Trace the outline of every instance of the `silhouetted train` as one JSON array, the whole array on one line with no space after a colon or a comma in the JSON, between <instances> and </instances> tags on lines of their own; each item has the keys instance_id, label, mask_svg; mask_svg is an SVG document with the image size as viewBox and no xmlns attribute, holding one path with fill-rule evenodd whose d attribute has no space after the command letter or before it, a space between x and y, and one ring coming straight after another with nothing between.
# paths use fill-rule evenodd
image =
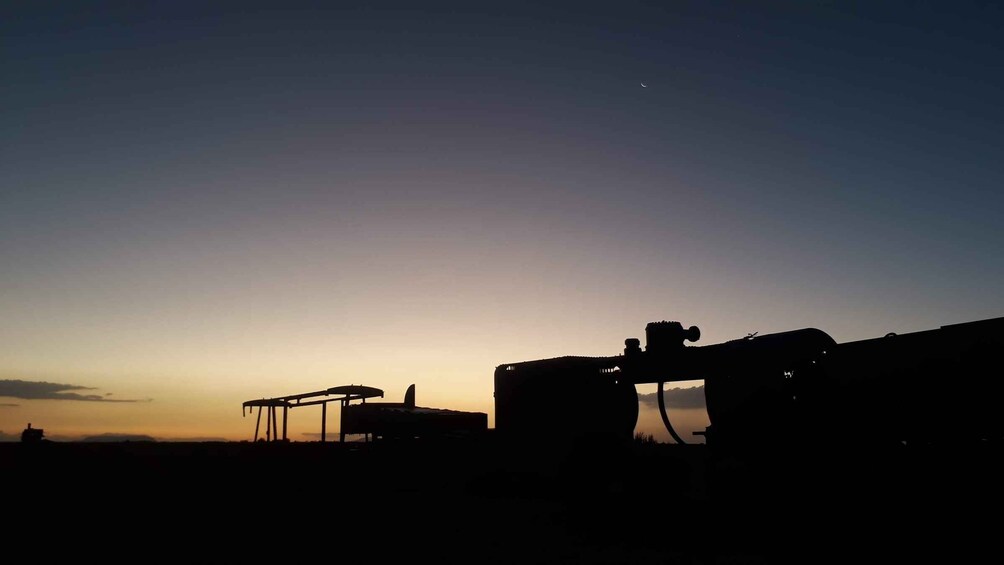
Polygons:
<instances>
[{"instance_id":1,"label":"silhouetted train","mask_svg":"<svg viewBox=\"0 0 1004 565\"><path fill-rule=\"evenodd\" d=\"M945 326L937 329L838 344L823 331L812 328L745 338L707 346L685 346L684 341L698 341L699 329L667 321L648 323L644 352L638 339L626 339L624 354L607 357L564 357L499 365L495 372L496 430L511 437L529 437L550 431L552 436L618 440L631 439L638 415L637 383L659 383L660 412L671 434L680 443L662 402L663 383L703 379L710 425L705 432L709 445L741 449L769 443L833 444L929 443L1001 440L1004 436L1001 355L1004 350L1004 317Z\"/></svg>"}]
</instances>

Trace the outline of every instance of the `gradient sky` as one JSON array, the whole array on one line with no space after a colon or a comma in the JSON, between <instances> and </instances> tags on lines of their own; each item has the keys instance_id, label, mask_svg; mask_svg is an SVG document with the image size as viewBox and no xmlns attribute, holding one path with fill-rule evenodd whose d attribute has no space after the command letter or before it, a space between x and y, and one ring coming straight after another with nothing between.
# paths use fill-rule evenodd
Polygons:
<instances>
[{"instance_id":1,"label":"gradient sky","mask_svg":"<svg viewBox=\"0 0 1004 565\"><path fill-rule=\"evenodd\" d=\"M817 326L841 342L1004 315L1004 10L992 2L695 2L526 4L421 3L422 8L346 2L241 3L18 2L0 10L0 378L88 387L78 393L137 402L0 397L0 431L16 434L30 421L50 434L142 433L160 437L250 438L255 422L239 417L242 400L357 383L383 388L394 402L415 382L419 405L493 412L492 373L497 364L570 354L617 355L626 337L643 337L646 322L666 319L701 326L704 345L746 335ZM291 438L318 431L319 409L292 412Z\"/></svg>"}]
</instances>

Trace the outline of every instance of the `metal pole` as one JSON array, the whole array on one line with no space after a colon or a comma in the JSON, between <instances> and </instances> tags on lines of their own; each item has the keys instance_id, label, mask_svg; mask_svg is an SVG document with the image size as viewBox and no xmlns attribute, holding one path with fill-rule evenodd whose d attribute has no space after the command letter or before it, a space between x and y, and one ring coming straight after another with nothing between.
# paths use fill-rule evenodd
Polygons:
<instances>
[{"instance_id":1,"label":"metal pole","mask_svg":"<svg viewBox=\"0 0 1004 565\"><path fill-rule=\"evenodd\" d=\"M327 402L322 403L322 413L321 442L326 442L326 414Z\"/></svg>"},{"instance_id":2,"label":"metal pole","mask_svg":"<svg viewBox=\"0 0 1004 565\"><path fill-rule=\"evenodd\" d=\"M288 410L288 406L283 406L283 433L282 437L283 441L287 441L287 430Z\"/></svg>"},{"instance_id":3,"label":"metal pole","mask_svg":"<svg viewBox=\"0 0 1004 565\"><path fill-rule=\"evenodd\" d=\"M271 417L273 408L270 406L268 406L266 412L266 441L271 442L271 429L272 429L271 425L272 419Z\"/></svg>"},{"instance_id":4,"label":"metal pole","mask_svg":"<svg viewBox=\"0 0 1004 565\"><path fill-rule=\"evenodd\" d=\"M260 424L262 408L261 406L258 406L258 411L255 431L254 438L255 443L258 439Z\"/></svg>"},{"instance_id":5,"label":"metal pole","mask_svg":"<svg viewBox=\"0 0 1004 565\"><path fill-rule=\"evenodd\" d=\"M666 410L664 396L664 382L658 382L657 393L658 406L662 420L668 431L677 444L687 444L678 434L674 429L668 417Z\"/></svg>"},{"instance_id":6,"label":"metal pole","mask_svg":"<svg viewBox=\"0 0 1004 565\"><path fill-rule=\"evenodd\" d=\"M340 413L340 442L344 443L345 439L344 424L344 418L345 408L347 405L347 400L343 399L341 408Z\"/></svg>"},{"instance_id":7,"label":"metal pole","mask_svg":"<svg viewBox=\"0 0 1004 565\"><path fill-rule=\"evenodd\" d=\"M272 413L273 435L273 440L278 440L278 436L277 413L276 406L272 406L271 409Z\"/></svg>"}]
</instances>

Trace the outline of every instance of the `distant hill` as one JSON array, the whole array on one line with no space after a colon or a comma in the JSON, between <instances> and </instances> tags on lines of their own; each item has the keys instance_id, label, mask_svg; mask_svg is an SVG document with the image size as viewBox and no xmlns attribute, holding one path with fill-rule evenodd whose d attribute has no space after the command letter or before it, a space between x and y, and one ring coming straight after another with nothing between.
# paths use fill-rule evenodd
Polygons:
<instances>
[{"instance_id":1,"label":"distant hill","mask_svg":"<svg viewBox=\"0 0 1004 565\"><path fill-rule=\"evenodd\" d=\"M91 443L102 442L154 442L158 440L148 435L130 434L122 434L106 433L104 434L83 437L78 441Z\"/></svg>"},{"instance_id":2,"label":"distant hill","mask_svg":"<svg viewBox=\"0 0 1004 565\"><path fill-rule=\"evenodd\" d=\"M216 442L227 442L232 441L225 438L219 437L188 437L186 438L160 438L155 441L162 442L169 442L184 443L188 442L193 443Z\"/></svg>"}]
</instances>

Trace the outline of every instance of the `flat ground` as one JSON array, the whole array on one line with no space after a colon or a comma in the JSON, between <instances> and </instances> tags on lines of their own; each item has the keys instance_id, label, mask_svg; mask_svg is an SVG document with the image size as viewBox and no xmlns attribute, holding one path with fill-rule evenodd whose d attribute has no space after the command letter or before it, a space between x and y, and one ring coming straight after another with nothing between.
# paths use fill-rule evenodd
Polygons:
<instances>
[{"instance_id":1,"label":"flat ground","mask_svg":"<svg viewBox=\"0 0 1004 565\"><path fill-rule=\"evenodd\" d=\"M204 563L271 560L387 563L405 560L421 563L747 563L896 560L944 555L956 561L991 551L996 555L1002 497L1000 447L984 445L867 450L782 450L737 456L716 453L703 446L635 444L614 447L508 444L490 437L479 440L388 442L366 444L274 443L93 443L0 444L0 469L4 484L4 538L37 554L40 561L69 556L87 560Z\"/></svg>"}]
</instances>

